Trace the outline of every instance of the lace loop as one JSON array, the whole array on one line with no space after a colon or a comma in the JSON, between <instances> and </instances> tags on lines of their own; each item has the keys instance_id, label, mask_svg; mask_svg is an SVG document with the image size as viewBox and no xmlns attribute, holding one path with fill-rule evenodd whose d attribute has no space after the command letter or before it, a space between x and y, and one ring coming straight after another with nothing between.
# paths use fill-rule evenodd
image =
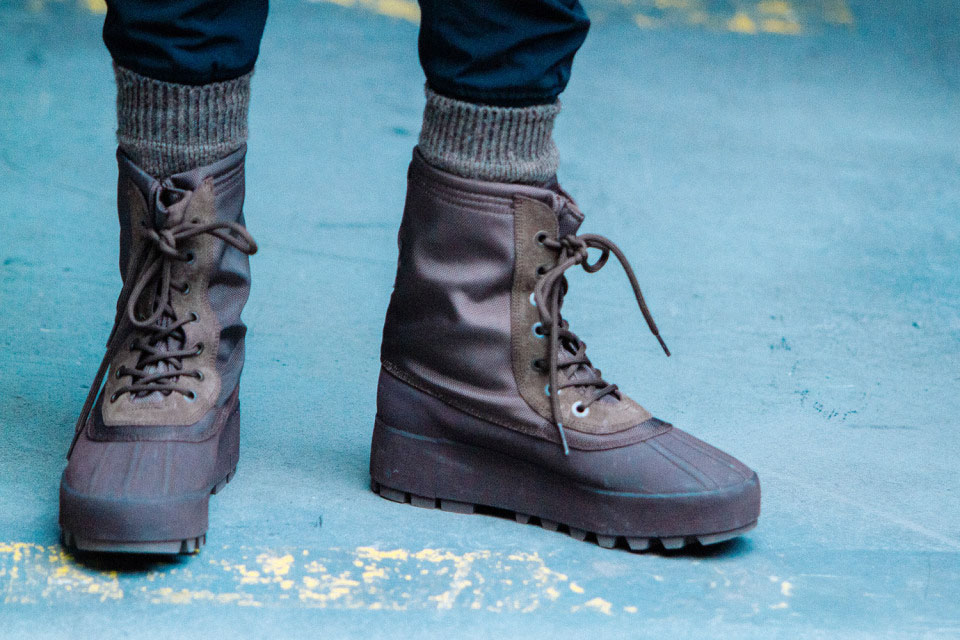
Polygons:
<instances>
[{"instance_id":1,"label":"lace loop","mask_svg":"<svg viewBox=\"0 0 960 640\"><path fill-rule=\"evenodd\" d=\"M611 253L616 257L627 276L639 307L651 332L656 338L667 356L670 352L661 336L643 297L638 281L631 265L619 247L606 237L595 234L576 235L572 233L555 240L546 237L540 240L541 245L558 253L557 263L543 273L535 286L533 296L540 318L541 331L549 338L547 372L549 377L548 388L557 391L549 394L552 420L557 429L565 455L570 453L562 423L558 396L561 389L569 387L594 388L593 394L578 403L581 416L586 416L592 404L609 395L620 399L621 395L617 386L606 382L598 369L594 368L586 354L586 344L569 329L569 324L561 317L561 306L568 287L565 272L578 265L588 273L595 273L605 266ZM600 255L590 263L589 252L591 248L600 250ZM567 382L559 384L559 369L567 371Z\"/></svg>"}]
</instances>

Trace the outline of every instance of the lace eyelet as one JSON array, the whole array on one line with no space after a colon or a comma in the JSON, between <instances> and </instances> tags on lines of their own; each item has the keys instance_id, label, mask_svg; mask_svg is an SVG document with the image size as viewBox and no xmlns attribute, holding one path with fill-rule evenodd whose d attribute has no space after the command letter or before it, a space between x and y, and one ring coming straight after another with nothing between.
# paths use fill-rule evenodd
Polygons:
<instances>
[{"instance_id":1,"label":"lace eyelet","mask_svg":"<svg viewBox=\"0 0 960 640\"><path fill-rule=\"evenodd\" d=\"M198 322L200 318L198 314L195 312L190 312L191 320L193 322Z\"/></svg>"},{"instance_id":2,"label":"lace eyelet","mask_svg":"<svg viewBox=\"0 0 960 640\"><path fill-rule=\"evenodd\" d=\"M119 380L122 376L121 375L121 369L119 368L117 368L115 372L115 378Z\"/></svg>"},{"instance_id":3,"label":"lace eyelet","mask_svg":"<svg viewBox=\"0 0 960 640\"><path fill-rule=\"evenodd\" d=\"M590 411L589 407L585 407L581 401L577 401L571 406L571 410L573 414L579 417L584 417L588 415Z\"/></svg>"},{"instance_id":4,"label":"lace eyelet","mask_svg":"<svg viewBox=\"0 0 960 640\"><path fill-rule=\"evenodd\" d=\"M201 342L197 344L196 349L195 355L197 355L197 356L202 354L204 350L204 344Z\"/></svg>"},{"instance_id":5,"label":"lace eyelet","mask_svg":"<svg viewBox=\"0 0 960 640\"><path fill-rule=\"evenodd\" d=\"M110 403L115 403L118 399L120 395L119 393L115 393L111 395L110 400L109 398Z\"/></svg>"},{"instance_id":6,"label":"lace eyelet","mask_svg":"<svg viewBox=\"0 0 960 640\"><path fill-rule=\"evenodd\" d=\"M184 396L187 402L193 402L197 399L197 394L193 391L192 390L185 394Z\"/></svg>"},{"instance_id":7,"label":"lace eyelet","mask_svg":"<svg viewBox=\"0 0 960 640\"><path fill-rule=\"evenodd\" d=\"M541 265L537 267L536 271L536 275L538 278L544 276L547 271L549 267L547 266L549 265Z\"/></svg>"},{"instance_id":8,"label":"lace eyelet","mask_svg":"<svg viewBox=\"0 0 960 640\"><path fill-rule=\"evenodd\" d=\"M546 231L541 230L535 234L534 239L537 244L544 247L544 240L547 238L548 234Z\"/></svg>"},{"instance_id":9,"label":"lace eyelet","mask_svg":"<svg viewBox=\"0 0 960 640\"><path fill-rule=\"evenodd\" d=\"M189 294L190 290L190 287L189 283L185 283L183 291L180 293L185 296Z\"/></svg>"},{"instance_id":10,"label":"lace eyelet","mask_svg":"<svg viewBox=\"0 0 960 640\"><path fill-rule=\"evenodd\" d=\"M539 373L543 373L542 359L535 359L531 361L531 368Z\"/></svg>"},{"instance_id":11,"label":"lace eyelet","mask_svg":"<svg viewBox=\"0 0 960 640\"><path fill-rule=\"evenodd\" d=\"M195 253L192 251L188 251L186 254L186 264L190 265L194 264L196 257Z\"/></svg>"},{"instance_id":12,"label":"lace eyelet","mask_svg":"<svg viewBox=\"0 0 960 640\"><path fill-rule=\"evenodd\" d=\"M196 372L196 378L199 382L204 380L204 375L202 371L198 370Z\"/></svg>"},{"instance_id":13,"label":"lace eyelet","mask_svg":"<svg viewBox=\"0 0 960 640\"><path fill-rule=\"evenodd\" d=\"M532 306L536 307L535 295L532 291L529 297L529 301Z\"/></svg>"},{"instance_id":14,"label":"lace eyelet","mask_svg":"<svg viewBox=\"0 0 960 640\"><path fill-rule=\"evenodd\" d=\"M533 335L539 339L543 339L546 334L544 330L541 322L536 322L531 328Z\"/></svg>"},{"instance_id":15,"label":"lace eyelet","mask_svg":"<svg viewBox=\"0 0 960 640\"><path fill-rule=\"evenodd\" d=\"M551 395L550 392L550 387L549 383L547 383L544 388L544 392L545 396L549 397Z\"/></svg>"}]
</instances>

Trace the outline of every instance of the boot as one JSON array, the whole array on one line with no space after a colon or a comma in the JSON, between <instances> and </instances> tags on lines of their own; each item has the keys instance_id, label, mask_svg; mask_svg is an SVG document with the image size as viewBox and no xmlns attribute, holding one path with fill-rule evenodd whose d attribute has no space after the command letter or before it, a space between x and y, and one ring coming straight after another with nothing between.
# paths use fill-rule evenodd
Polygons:
<instances>
[{"instance_id":1,"label":"boot","mask_svg":"<svg viewBox=\"0 0 960 640\"><path fill-rule=\"evenodd\" d=\"M159 181L135 165L122 151L118 152L119 172L120 264L123 286L105 355L80 416L60 488L60 523L65 543L85 551L153 553L194 553L206 540L209 496L230 481L238 462L240 412L238 394L246 328L239 317L251 286L248 257L257 249L243 223L245 146L220 161Z\"/></svg>"},{"instance_id":2,"label":"boot","mask_svg":"<svg viewBox=\"0 0 960 640\"><path fill-rule=\"evenodd\" d=\"M416 150L408 175L408 194L399 236L398 272L385 323L370 467L373 490L393 501L470 513L480 506L512 511L521 523L535 516L546 529L562 528L580 541L589 536L604 547L623 546L640 551L657 541L670 550L695 541L705 544L731 539L754 527L759 516L760 490L757 475L737 460L657 418L605 380L587 358L584 345L559 313L568 287L563 273L578 265L592 273L603 267L612 253L624 267L651 331L660 339L634 274L621 251L606 237L576 233L584 217L563 189L470 180L431 167ZM591 263L587 249L599 249L599 257Z\"/></svg>"}]
</instances>

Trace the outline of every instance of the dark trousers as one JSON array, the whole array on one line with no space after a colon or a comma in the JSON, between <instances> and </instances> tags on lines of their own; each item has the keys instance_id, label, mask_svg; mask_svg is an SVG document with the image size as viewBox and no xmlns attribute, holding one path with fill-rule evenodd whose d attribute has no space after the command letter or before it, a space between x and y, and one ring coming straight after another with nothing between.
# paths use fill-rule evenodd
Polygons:
<instances>
[{"instance_id":1,"label":"dark trousers","mask_svg":"<svg viewBox=\"0 0 960 640\"><path fill-rule=\"evenodd\" d=\"M441 94L468 101L494 105L517 106L550 102L562 92L569 79L573 58L585 37L590 23L578 0L420 0L422 15L419 37L419 58L430 87ZM267 15L267 0L107 0L108 10L104 27L104 40L116 63L140 74L163 81L196 85L233 79L254 68Z\"/></svg>"}]
</instances>

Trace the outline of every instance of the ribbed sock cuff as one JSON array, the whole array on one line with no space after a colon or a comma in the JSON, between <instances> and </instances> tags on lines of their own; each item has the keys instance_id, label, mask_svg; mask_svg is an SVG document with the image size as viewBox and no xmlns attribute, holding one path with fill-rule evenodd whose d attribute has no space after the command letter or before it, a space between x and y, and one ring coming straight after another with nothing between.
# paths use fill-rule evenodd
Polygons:
<instances>
[{"instance_id":1,"label":"ribbed sock cuff","mask_svg":"<svg viewBox=\"0 0 960 640\"><path fill-rule=\"evenodd\" d=\"M247 118L252 72L233 80L197 86L169 83L151 79L114 64L117 87L118 142L122 150L143 170L159 178L209 164L239 149L247 139Z\"/></svg>"},{"instance_id":2,"label":"ribbed sock cuff","mask_svg":"<svg viewBox=\"0 0 960 640\"><path fill-rule=\"evenodd\" d=\"M555 176L558 164L558 153L552 137L554 120L560 111L559 100L549 104L526 107L504 107L475 104L441 96L427 87L426 93L427 100L418 147L427 162L436 167L464 177L498 182L541 183L551 180Z\"/></svg>"}]
</instances>

